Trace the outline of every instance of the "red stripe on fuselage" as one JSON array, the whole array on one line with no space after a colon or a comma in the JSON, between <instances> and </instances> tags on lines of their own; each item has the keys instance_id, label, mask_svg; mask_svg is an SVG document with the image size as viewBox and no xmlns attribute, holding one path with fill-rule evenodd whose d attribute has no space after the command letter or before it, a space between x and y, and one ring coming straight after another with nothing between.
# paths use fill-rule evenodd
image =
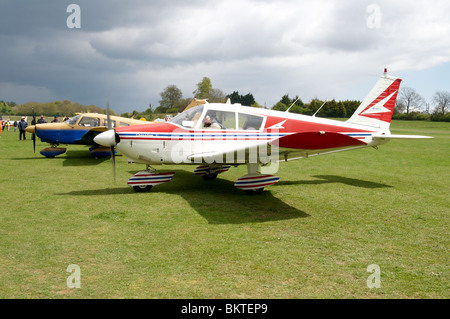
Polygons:
<instances>
[{"instance_id":1,"label":"red stripe on fuselage","mask_svg":"<svg viewBox=\"0 0 450 319\"><path fill-rule=\"evenodd\" d=\"M236 130L190 130L182 128L169 122L146 124L115 128L122 140L147 140L172 141L176 140L189 141L230 141L239 140L270 141L277 140L272 144L286 148L311 150L330 149L366 145L361 136L349 137L346 133L373 133L374 131L357 128L347 127L344 122L326 123L326 120L313 118L299 119L267 116L266 127L263 132ZM125 136L119 133L143 133L167 135L167 136L136 136ZM280 128L269 128L276 125L279 124ZM286 134L282 138L277 134ZM178 134L186 134L182 137ZM217 137L211 136L217 133ZM263 134L269 134L272 136L266 136ZM256 137L255 134L261 134ZM236 132L236 136L232 135Z\"/></svg>"}]
</instances>

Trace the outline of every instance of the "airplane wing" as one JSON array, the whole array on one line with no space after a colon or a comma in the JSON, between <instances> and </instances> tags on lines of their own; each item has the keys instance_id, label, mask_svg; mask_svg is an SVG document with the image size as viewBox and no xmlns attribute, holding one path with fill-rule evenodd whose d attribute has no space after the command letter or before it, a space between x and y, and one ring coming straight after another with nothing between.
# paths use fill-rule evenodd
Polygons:
<instances>
[{"instance_id":1,"label":"airplane wing","mask_svg":"<svg viewBox=\"0 0 450 319\"><path fill-rule=\"evenodd\" d=\"M231 163L228 159L233 158L240 159L239 163L249 159L249 155L264 160L278 152L279 158L305 157L320 154L324 150L332 150L345 148L347 149L367 146L367 144L357 139L351 137L347 135L333 132L321 132L306 132L296 133L274 138L270 140L265 139L263 140L247 141L241 145L215 150L194 153L188 156L189 160L196 163L205 162L211 162L215 161L225 163Z\"/></svg>"},{"instance_id":2,"label":"airplane wing","mask_svg":"<svg viewBox=\"0 0 450 319\"><path fill-rule=\"evenodd\" d=\"M88 145L93 145L95 144L94 139L97 135L108 130L109 129L105 126L97 126L99 127L94 127L88 131L82 136L80 141Z\"/></svg>"},{"instance_id":3,"label":"airplane wing","mask_svg":"<svg viewBox=\"0 0 450 319\"><path fill-rule=\"evenodd\" d=\"M301 132L281 137L271 144L284 148L307 150L319 150L366 145L364 142L344 134L333 132L320 131L316 132Z\"/></svg>"},{"instance_id":4,"label":"airplane wing","mask_svg":"<svg viewBox=\"0 0 450 319\"><path fill-rule=\"evenodd\" d=\"M280 147L280 154L284 154L284 158L286 161L313 156L329 154L349 150L367 147L369 144L346 134L331 132L320 131L318 132L302 132L282 137L271 143ZM372 134L373 141L385 141L391 139L412 139L431 138L433 137L414 135L394 135Z\"/></svg>"},{"instance_id":5,"label":"airplane wing","mask_svg":"<svg viewBox=\"0 0 450 319\"><path fill-rule=\"evenodd\" d=\"M207 151L196 153L191 154L187 157L191 162L196 163L200 163L204 162L208 163L212 163L214 160L219 163L245 163L248 159L250 153L258 155L259 154L258 149L261 148L270 149L269 140L256 140L254 141L247 141L247 143L236 146L228 147L224 147L217 151ZM256 150L256 152L252 152L252 150ZM266 154L263 151L262 154ZM231 158L234 161L230 161Z\"/></svg>"},{"instance_id":6,"label":"airplane wing","mask_svg":"<svg viewBox=\"0 0 450 319\"><path fill-rule=\"evenodd\" d=\"M274 155L274 147L278 148L278 154L280 159L289 160L327 154L347 150L368 147L367 143L346 134L323 131L312 131L310 132L303 132L291 134L275 138L271 140L259 140L248 142L239 146L235 146L218 150L207 151L198 153L194 153L188 156L189 160L195 163L207 162L210 163L215 160L222 163L231 163L228 159L234 157L242 160L240 162L244 163L244 157L247 161L250 153L259 158L263 154ZM410 139L431 138L426 136L410 135L392 135L372 134L374 140L399 139ZM261 153L261 149L266 150L266 153Z\"/></svg>"}]
</instances>

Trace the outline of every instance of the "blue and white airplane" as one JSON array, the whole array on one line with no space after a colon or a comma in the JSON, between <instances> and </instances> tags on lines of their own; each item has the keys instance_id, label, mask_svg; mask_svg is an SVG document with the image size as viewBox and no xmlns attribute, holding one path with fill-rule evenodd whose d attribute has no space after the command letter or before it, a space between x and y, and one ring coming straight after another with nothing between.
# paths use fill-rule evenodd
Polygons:
<instances>
[{"instance_id":1,"label":"blue and white airplane","mask_svg":"<svg viewBox=\"0 0 450 319\"><path fill-rule=\"evenodd\" d=\"M54 123L44 123L28 126L26 131L39 137L42 142L46 142L51 144L51 146L40 151L41 155L51 158L66 152L66 148L58 147L61 144L93 145L90 149L92 155L96 157L105 157L111 155L110 148L98 145L94 140L95 136L112 128L143 124L145 120L138 120L115 116L110 116L110 124L106 114L90 113L80 113L64 122ZM33 144L35 149L35 138Z\"/></svg>"}]
</instances>

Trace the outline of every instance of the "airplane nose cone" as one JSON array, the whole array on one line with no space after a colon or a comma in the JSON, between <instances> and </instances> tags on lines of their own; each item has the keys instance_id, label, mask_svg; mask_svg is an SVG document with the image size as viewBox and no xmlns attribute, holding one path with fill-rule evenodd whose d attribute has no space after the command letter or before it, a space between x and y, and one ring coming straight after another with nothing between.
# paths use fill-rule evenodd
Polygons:
<instances>
[{"instance_id":1,"label":"airplane nose cone","mask_svg":"<svg viewBox=\"0 0 450 319\"><path fill-rule=\"evenodd\" d=\"M35 134L36 131L35 126L36 125L31 125L33 126L29 126L25 129L26 131L26 132L30 133Z\"/></svg>"},{"instance_id":2,"label":"airplane nose cone","mask_svg":"<svg viewBox=\"0 0 450 319\"><path fill-rule=\"evenodd\" d=\"M100 145L105 146L112 146L116 145L116 134L114 130L109 130L99 134L94 138L94 142Z\"/></svg>"}]
</instances>

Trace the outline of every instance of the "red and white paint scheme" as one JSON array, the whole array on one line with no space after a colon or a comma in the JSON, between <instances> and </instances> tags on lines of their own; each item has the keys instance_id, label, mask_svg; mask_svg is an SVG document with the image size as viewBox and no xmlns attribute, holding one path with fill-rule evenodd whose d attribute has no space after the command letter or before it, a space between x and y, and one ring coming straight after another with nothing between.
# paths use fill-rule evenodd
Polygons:
<instances>
[{"instance_id":1,"label":"red and white paint scheme","mask_svg":"<svg viewBox=\"0 0 450 319\"><path fill-rule=\"evenodd\" d=\"M154 186L164 183L170 182L172 178L175 173L173 172L156 173L152 173L148 171L141 171L132 176L129 180L128 185L134 188L138 192L144 192L150 190Z\"/></svg>"},{"instance_id":2,"label":"red and white paint scheme","mask_svg":"<svg viewBox=\"0 0 450 319\"><path fill-rule=\"evenodd\" d=\"M238 179L235 184L237 188L245 190L249 193L260 193L264 187L275 184L280 179L272 174L277 171L279 162L368 147L375 147L387 143L390 139L417 138L428 138L424 136L392 135L389 130L401 79L389 76L386 70L353 115L346 122L266 109L243 106L239 104L223 103L208 103L196 106L179 114L168 122L147 124L125 127L118 127L95 136L95 142L101 145L115 147L132 162L141 163L147 166L161 164L190 164L197 165L196 174L208 179L214 179L218 174L228 170L229 165L247 165L248 174ZM153 185L150 182L139 186ZM150 174L158 174L154 169Z\"/></svg>"}]
</instances>

